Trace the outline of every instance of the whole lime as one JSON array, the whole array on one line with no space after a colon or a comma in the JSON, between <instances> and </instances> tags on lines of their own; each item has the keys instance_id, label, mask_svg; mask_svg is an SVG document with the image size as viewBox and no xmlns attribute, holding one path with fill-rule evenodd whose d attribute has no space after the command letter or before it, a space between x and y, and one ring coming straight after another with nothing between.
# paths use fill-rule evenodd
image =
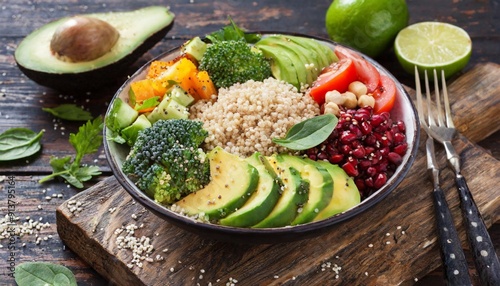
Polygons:
<instances>
[{"instance_id":1,"label":"whole lime","mask_svg":"<svg viewBox=\"0 0 500 286\"><path fill-rule=\"evenodd\" d=\"M332 40L352 47L371 57L377 57L384 51L393 44L394 39L400 30L408 25L409 17L409 11L405 0L334 0L327 11L325 20L327 32Z\"/></svg>"}]
</instances>

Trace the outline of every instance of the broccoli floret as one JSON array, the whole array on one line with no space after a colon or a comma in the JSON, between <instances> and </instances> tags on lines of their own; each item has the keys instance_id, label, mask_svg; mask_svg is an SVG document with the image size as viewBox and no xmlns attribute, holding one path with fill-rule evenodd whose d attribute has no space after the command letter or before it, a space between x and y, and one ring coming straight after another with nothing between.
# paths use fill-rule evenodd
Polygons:
<instances>
[{"instance_id":1,"label":"broccoli floret","mask_svg":"<svg viewBox=\"0 0 500 286\"><path fill-rule=\"evenodd\" d=\"M123 172L143 191L160 203L171 204L190 193L203 188L210 180L209 160L205 160L206 155L200 146L208 135L207 131L203 129L202 122L184 119L172 119L170 120L159 120L150 127L141 131L122 167Z\"/></svg>"},{"instance_id":2,"label":"broccoli floret","mask_svg":"<svg viewBox=\"0 0 500 286\"><path fill-rule=\"evenodd\" d=\"M243 83L249 80L262 81L271 76L271 69L269 61L258 51L254 50L243 40L237 41L222 41L216 42L208 46L200 62L199 69L207 71L215 85L218 88L231 86L236 83Z\"/></svg>"}]
</instances>

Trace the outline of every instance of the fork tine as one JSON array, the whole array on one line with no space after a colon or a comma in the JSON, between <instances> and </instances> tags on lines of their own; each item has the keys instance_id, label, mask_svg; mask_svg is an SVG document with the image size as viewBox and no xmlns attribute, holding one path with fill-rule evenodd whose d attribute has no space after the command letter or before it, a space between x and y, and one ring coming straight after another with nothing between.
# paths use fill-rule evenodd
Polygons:
<instances>
[{"instance_id":1,"label":"fork tine","mask_svg":"<svg viewBox=\"0 0 500 286\"><path fill-rule=\"evenodd\" d=\"M446 121L447 127L454 128L455 128L452 118L449 100L448 97L447 87L446 83L445 74L444 70L441 70L442 88L443 97L445 110Z\"/></svg>"},{"instance_id":2,"label":"fork tine","mask_svg":"<svg viewBox=\"0 0 500 286\"><path fill-rule=\"evenodd\" d=\"M431 95L429 85L429 81L427 73L427 70L425 70L424 73L425 84L426 90L426 96L427 114L429 126L437 125L434 119L433 113L431 109L432 103L431 99Z\"/></svg>"},{"instance_id":3,"label":"fork tine","mask_svg":"<svg viewBox=\"0 0 500 286\"><path fill-rule=\"evenodd\" d=\"M416 91L417 107L417 111L419 118L419 120L422 125L426 125L423 112L422 100L421 87L419 75L418 70L416 65L415 68L415 79Z\"/></svg>"},{"instance_id":4,"label":"fork tine","mask_svg":"<svg viewBox=\"0 0 500 286\"><path fill-rule=\"evenodd\" d=\"M438 125L441 126L445 126L444 118L443 113L440 93L438 77L437 75L437 71L435 68L433 71L435 91L435 97L437 113L437 117Z\"/></svg>"}]
</instances>

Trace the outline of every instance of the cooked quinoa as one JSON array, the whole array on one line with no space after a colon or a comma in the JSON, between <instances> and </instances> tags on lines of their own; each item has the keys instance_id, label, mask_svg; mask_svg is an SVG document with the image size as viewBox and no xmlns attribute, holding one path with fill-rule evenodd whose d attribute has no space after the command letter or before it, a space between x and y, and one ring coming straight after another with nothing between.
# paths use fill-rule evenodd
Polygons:
<instances>
[{"instance_id":1,"label":"cooked quinoa","mask_svg":"<svg viewBox=\"0 0 500 286\"><path fill-rule=\"evenodd\" d=\"M251 80L242 84L238 84L220 90L216 101L199 101L190 108L190 119L198 119L204 122L204 128L210 133L205 141L207 149L211 149L217 146L221 146L227 151L245 157L249 156L258 151L265 155L287 151L284 147L274 144L271 139L275 137L281 138L285 136L288 129L297 123L320 114L320 107L311 97L301 93L292 85L273 78L269 78L261 82Z\"/></svg>"}]
</instances>

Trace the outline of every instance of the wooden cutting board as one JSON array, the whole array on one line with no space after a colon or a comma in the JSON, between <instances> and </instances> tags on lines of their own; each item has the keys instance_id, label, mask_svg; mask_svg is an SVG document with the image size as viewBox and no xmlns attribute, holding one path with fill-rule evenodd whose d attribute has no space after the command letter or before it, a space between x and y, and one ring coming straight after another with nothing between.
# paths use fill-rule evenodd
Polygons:
<instances>
[{"instance_id":1,"label":"wooden cutting board","mask_svg":"<svg viewBox=\"0 0 500 286\"><path fill-rule=\"evenodd\" d=\"M429 273L440 265L430 184L427 175L422 135L420 148L416 160L407 177L395 191L374 207L351 220L340 224L331 231L317 238L277 245L236 245L215 241L205 240L200 236L186 232L160 219L133 201L113 176L80 193L64 203L57 210L57 226L59 234L64 243L113 284L120 285L216 285L225 285L229 282L246 285L389 285L410 284ZM459 136L454 142L464 161L463 171L471 190L488 226L498 221L500 217L500 162L472 143L500 129L500 82L500 65L490 63L479 65L453 82L449 88L452 98L455 122L465 136ZM133 237L149 237L154 250L149 256L153 261L142 260L142 268L136 265L128 267L133 258L132 250L119 247L116 230L133 224L137 226ZM443 187L465 247L465 235L459 209L459 201L453 182L453 174L447 169L443 169ZM444 150L438 147L440 166L445 166Z\"/></svg>"}]
</instances>

